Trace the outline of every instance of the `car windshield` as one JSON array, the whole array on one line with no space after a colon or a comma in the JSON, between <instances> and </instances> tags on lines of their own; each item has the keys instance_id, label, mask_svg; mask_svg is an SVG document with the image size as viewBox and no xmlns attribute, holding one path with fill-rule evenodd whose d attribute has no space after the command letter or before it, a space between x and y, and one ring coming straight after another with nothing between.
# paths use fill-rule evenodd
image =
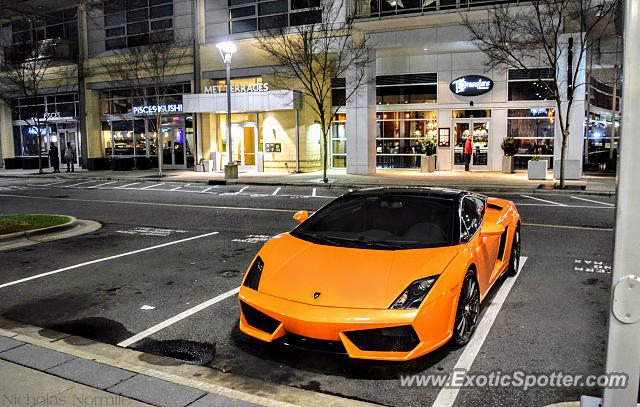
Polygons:
<instances>
[{"instance_id":1,"label":"car windshield","mask_svg":"<svg viewBox=\"0 0 640 407\"><path fill-rule=\"evenodd\" d=\"M416 194L400 193L379 193L377 194L358 194L348 195L338 199L323 208L291 232L291 235L320 244L390 250L432 247L451 245L455 203L453 199Z\"/></svg>"}]
</instances>

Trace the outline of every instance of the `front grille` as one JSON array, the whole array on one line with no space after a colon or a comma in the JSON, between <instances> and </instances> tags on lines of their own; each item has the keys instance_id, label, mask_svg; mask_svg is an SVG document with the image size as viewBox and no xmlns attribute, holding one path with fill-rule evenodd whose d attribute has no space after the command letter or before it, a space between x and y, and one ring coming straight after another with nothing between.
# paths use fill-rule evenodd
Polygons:
<instances>
[{"instance_id":1,"label":"front grille","mask_svg":"<svg viewBox=\"0 0 640 407\"><path fill-rule=\"evenodd\" d=\"M345 335L360 349L364 351L381 351L404 352L410 351L418 345L420 341L414 329L409 325L396 327L363 330L357 331L345 332Z\"/></svg>"},{"instance_id":2,"label":"front grille","mask_svg":"<svg viewBox=\"0 0 640 407\"><path fill-rule=\"evenodd\" d=\"M318 352L340 354L348 354L341 341L336 341L316 339L293 334L287 334L278 341L279 343L301 349L309 350Z\"/></svg>"},{"instance_id":3,"label":"front grille","mask_svg":"<svg viewBox=\"0 0 640 407\"><path fill-rule=\"evenodd\" d=\"M267 333L271 334L277 329L280 324L279 321L267 315L245 303L241 301L241 309L243 313L248 324L253 327Z\"/></svg>"}]
</instances>

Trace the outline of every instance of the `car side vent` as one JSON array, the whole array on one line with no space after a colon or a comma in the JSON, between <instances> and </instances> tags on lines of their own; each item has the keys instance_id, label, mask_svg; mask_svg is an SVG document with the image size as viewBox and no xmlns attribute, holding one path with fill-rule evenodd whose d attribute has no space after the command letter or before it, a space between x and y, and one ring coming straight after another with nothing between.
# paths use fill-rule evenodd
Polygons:
<instances>
[{"instance_id":1,"label":"car side vent","mask_svg":"<svg viewBox=\"0 0 640 407\"><path fill-rule=\"evenodd\" d=\"M506 246L506 242L508 234L508 227L509 226L505 227L505 230L501 236L500 240L500 244L498 252L498 260L502 261L504 257L504 253Z\"/></svg>"},{"instance_id":2,"label":"car side vent","mask_svg":"<svg viewBox=\"0 0 640 407\"><path fill-rule=\"evenodd\" d=\"M250 268L244 281L243 286L247 287L257 291L258 289L262 271L264 266L262 259L258 256Z\"/></svg>"},{"instance_id":3,"label":"car side vent","mask_svg":"<svg viewBox=\"0 0 640 407\"><path fill-rule=\"evenodd\" d=\"M487 207L491 209L502 211L503 207L493 203L487 203Z\"/></svg>"}]
</instances>

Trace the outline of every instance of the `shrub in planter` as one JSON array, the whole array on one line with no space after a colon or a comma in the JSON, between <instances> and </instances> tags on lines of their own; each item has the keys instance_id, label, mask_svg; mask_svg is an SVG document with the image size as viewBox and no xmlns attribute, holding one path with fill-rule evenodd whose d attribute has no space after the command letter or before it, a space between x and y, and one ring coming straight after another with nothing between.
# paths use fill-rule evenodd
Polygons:
<instances>
[{"instance_id":1,"label":"shrub in planter","mask_svg":"<svg viewBox=\"0 0 640 407\"><path fill-rule=\"evenodd\" d=\"M507 137L503 139L501 146L504 153L502 164L502 173L514 173L514 160L513 156L516 154L520 144L520 140L516 139L512 137Z\"/></svg>"},{"instance_id":2,"label":"shrub in planter","mask_svg":"<svg viewBox=\"0 0 640 407\"><path fill-rule=\"evenodd\" d=\"M528 162L528 179L533 180L542 180L546 179L547 168L548 162L547 160L540 160L539 156L535 155Z\"/></svg>"},{"instance_id":3,"label":"shrub in planter","mask_svg":"<svg viewBox=\"0 0 640 407\"><path fill-rule=\"evenodd\" d=\"M422 149L423 155L421 158L421 172L431 172L435 171L436 158L435 155L437 150L437 146L436 142L435 137L427 137L420 139L419 143Z\"/></svg>"}]
</instances>

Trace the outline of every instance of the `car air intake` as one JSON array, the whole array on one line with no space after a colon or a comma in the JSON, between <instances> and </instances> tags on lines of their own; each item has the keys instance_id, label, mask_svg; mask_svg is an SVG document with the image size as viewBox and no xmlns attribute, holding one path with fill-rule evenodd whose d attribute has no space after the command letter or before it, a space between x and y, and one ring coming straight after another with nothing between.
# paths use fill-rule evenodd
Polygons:
<instances>
[{"instance_id":1,"label":"car air intake","mask_svg":"<svg viewBox=\"0 0 640 407\"><path fill-rule=\"evenodd\" d=\"M345 335L360 349L364 351L379 351L406 352L415 348L420 342L415 330L409 325L396 327L373 329L345 332Z\"/></svg>"},{"instance_id":2,"label":"car air intake","mask_svg":"<svg viewBox=\"0 0 640 407\"><path fill-rule=\"evenodd\" d=\"M280 324L279 321L269 316L254 308L242 301L241 302L241 309L244 316L248 324L254 328L258 329L264 332L271 334L277 329Z\"/></svg>"},{"instance_id":3,"label":"car air intake","mask_svg":"<svg viewBox=\"0 0 640 407\"><path fill-rule=\"evenodd\" d=\"M247 287L257 291L258 289L262 271L264 266L264 263L260 257L258 256L254 262L251 266L244 281L243 286Z\"/></svg>"}]
</instances>

